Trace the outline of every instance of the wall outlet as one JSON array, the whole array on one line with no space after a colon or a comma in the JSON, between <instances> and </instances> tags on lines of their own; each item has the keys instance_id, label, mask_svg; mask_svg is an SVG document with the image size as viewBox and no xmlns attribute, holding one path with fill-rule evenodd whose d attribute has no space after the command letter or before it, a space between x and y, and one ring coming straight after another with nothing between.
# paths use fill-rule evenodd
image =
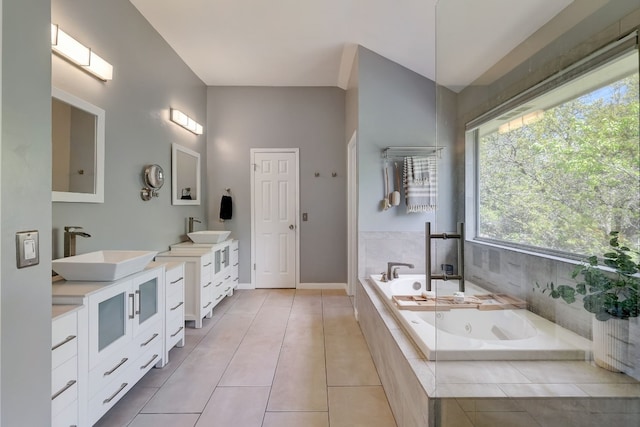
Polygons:
<instances>
[{"instance_id":1,"label":"wall outlet","mask_svg":"<svg viewBox=\"0 0 640 427\"><path fill-rule=\"evenodd\" d=\"M17 268L23 268L39 264L39 238L37 230L33 230L29 231L16 232L16 246Z\"/></svg>"}]
</instances>

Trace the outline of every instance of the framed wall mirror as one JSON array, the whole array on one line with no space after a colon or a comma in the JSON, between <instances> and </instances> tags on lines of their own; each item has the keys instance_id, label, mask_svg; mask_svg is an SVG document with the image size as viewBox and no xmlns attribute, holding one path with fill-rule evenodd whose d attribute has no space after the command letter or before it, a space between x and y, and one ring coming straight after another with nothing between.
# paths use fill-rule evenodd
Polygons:
<instances>
[{"instance_id":1,"label":"framed wall mirror","mask_svg":"<svg viewBox=\"0 0 640 427\"><path fill-rule=\"evenodd\" d=\"M172 143L172 205L200 205L201 201L200 154L176 143Z\"/></svg>"},{"instance_id":2,"label":"framed wall mirror","mask_svg":"<svg viewBox=\"0 0 640 427\"><path fill-rule=\"evenodd\" d=\"M105 111L75 96L56 88L52 88L52 202L71 202L104 203L104 168L105 146Z\"/></svg>"}]
</instances>

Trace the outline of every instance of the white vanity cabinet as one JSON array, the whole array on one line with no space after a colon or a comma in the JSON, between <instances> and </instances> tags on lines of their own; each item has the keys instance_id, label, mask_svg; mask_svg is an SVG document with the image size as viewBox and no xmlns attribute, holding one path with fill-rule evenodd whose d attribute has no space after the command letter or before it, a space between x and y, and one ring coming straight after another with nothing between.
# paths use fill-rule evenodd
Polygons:
<instances>
[{"instance_id":1,"label":"white vanity cabinet","mask_svg":"<svg viewBox=\"0 0 640 427\"><path fill-rule=\"evenodd\" d=\"M213 292L213 254L210 250L204 249L192 249L194 250L177 251L169 251L158 254L155 259L158 262L180 262L184 263L184 290L185 294L184 309L184 320L195 321L195 328L202 328L202 318L212 316L213 302L214 295Z\"/></svg>"},{"instance_id":2,"label":"white vanity cabinet","mask_svg":"<svg viewBox=\"0 0 640 427\"><path fill-rule=\"evenodd\" d=\"M59 427L80 426L80 409L79 400L80 392L86 385L86 375L82 375L82 366L86 366L86 353L78 351L83 339L86 339L86 331L82 329L86 322L86 315L84 305L53 305L52 310L52 381L51 385L52 391L51 404L52 426Z\"/></svg>"},{"instance_id":3,"label":"white vanity cabinet","mask_svg":"<svg viewBox=\"0 0 640 427\"><path fill-rule=\"evenodd\" d=\"M174 262L165 264L166 272L165 281L166 285L165 324L165 345L163 361L165 365L169 360L169 352L174 346L183 347L185 338L184 324L185 302L185 298L184 285L185 281L184 266L184 262Z\"/></svg>"},{"instance_id":4,"label":"white vanity cabinet","mask_svg":"<svg viewBox=\"0 0 640 427\"><path fill-rule=\"evenodd\" d=\"M225 297L223 296L231 295L233 291L231 268L231 241L226 241L212 247L214 255L214 305L216 305Z\"/></svg>"},{"instance_id":5,"label":"white vanity cabinet","mask_svg":"<svg viewBox=\"0 0 640 427\"><path fill-rule=\"evenodd\" d=\"M233 240L230 247L231 253L231 261L230 261L232 289L237 289L239 284L239 244L238 240Z\"/></svg>"},{"instance_id":6,"label":"white vanity cabinet","mask_svg":"<svg viewBox=\"0 0 640 427\"><path fill-rule=\"evenodd\" d=\"M165 280L165 265L159 264L113 282L64 282L53 285L53 304L83 303L87 308L88 328L86 347L78 350L88 353L88 383L85 403L87 411L88 425L93 425L147 372L155 365L162 366L164 354Z\"/></svg>"}]
</instances>

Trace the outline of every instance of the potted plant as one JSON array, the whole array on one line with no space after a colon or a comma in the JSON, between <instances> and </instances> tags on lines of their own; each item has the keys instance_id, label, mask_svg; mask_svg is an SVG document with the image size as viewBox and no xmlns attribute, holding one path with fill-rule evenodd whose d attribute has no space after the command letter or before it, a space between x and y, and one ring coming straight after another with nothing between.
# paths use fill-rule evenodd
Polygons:
<instances>
[{"instance_id":1,"label":"potted plant","mask_svg":"<svg viewBox=\"0 0 640 427\"><path fill-rule=\"evenodd\" d=\"M590 256L573 270L572 278L582 277L575 287L568 285L556 285L549 283L543 288L537 282L535 287L542 288L543 293L547 292L554 299L562 298L568 304L576 302L576 294L583 296L583 307L589 312L594 314L593 325L593 347L594 359L597 365L613 371L624 371L628 348L629 318L640 316L640 302L639 298L640 278L637 274L640 270L639 252L619 243L619 232L613 230L610 234L610 251L603 255L604 265L611 268L613 272L605 271L598 267L598 256Z\"/></svg>"}]
</instances>

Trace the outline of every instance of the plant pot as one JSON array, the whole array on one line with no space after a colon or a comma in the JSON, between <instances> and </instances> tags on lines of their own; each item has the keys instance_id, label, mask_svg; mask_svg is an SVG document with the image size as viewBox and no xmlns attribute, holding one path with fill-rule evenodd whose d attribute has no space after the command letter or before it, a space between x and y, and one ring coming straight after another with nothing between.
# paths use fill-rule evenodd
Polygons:
<instances>
[{"instance_id":1,"label":"plant pot","mask_svg":"<svg viewBox=\"0 0 640 427\"><path fill-rule=\"evenodd\" d=\"M593 346L593 357L597 366L615 372L624 372L630 369L628 356L629 342L629 320L625 319L611 318L605 321L599 321L594 316L592 324Z\"/></svg>"}]
</instances>

